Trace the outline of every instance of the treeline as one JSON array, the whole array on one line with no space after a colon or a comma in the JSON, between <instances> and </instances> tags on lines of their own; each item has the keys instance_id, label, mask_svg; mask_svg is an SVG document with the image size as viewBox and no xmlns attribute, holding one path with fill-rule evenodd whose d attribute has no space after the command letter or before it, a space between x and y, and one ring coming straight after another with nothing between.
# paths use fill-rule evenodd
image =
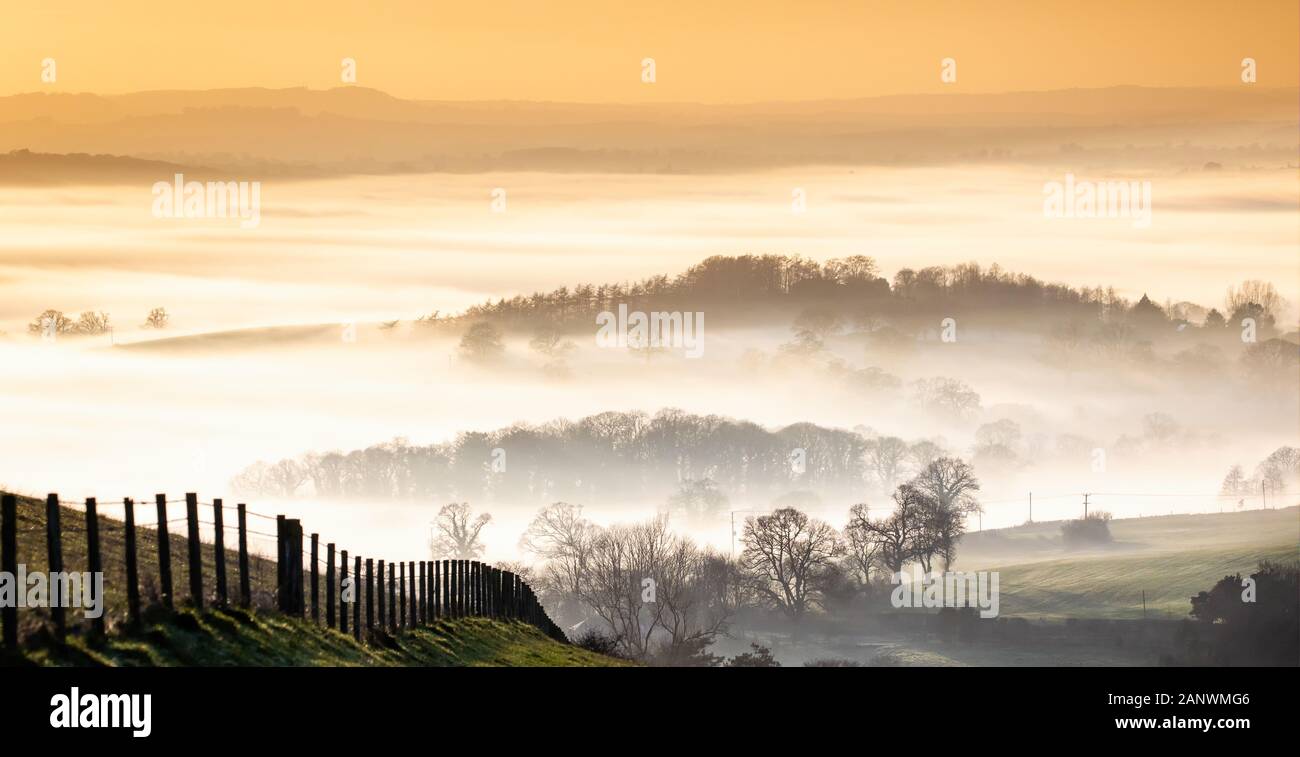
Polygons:
<instances>
[{"instance_id":1,"label":"treeline","mask_svg":"<svg viewBox=\"0 0 1300 757\"><path fill-rule=\"evenodd\" d=\"M401 439L349 452L314 453L273 463L257 462L234 477L231 487L240 493L290 498L296 494L359 500L434 499L517 504L569 501L662 501L694 482L707 481L733 498L769 498L797 490L813 490L827 496L860 497L867 482L879 480L890 487L911 454L918 470L943 452L929 441L910 445L891 439L887 461L870 453L877 442L865 433L802 423L771 431L751 422L666 408L652 416L642 412L607 412L572 421L558 420L538 426L519 424L489 432L467 432L441 444L413 445Z\"/></svg>"},{"instance_id":2,"label":"treeline","mask_svg":"<svg viewBox=\"0 0 1300 757\"><path fill-rule=\"evenodd\" d=\"M651 664L710 665L720 662L706 648L742 612L770 614L796 624L812 614L878 612L889 610L887 585L904 566L917 562L926 572L951 564L966 528L966 517L980 509L974 497L980 487L970 466L955 458L936 459L893 492L893 511L873 517L866 504L855 505L841 529L789 506L746 518L740 538L741 551L733 560L671 529L668 517L662 516L640 523L600 527L582 518L580 507L558 501L541 509L523 534L519 546L538 563L519 568L530 584L538 587L549 611L562 621L606 635L605 643L586 635L586 641ZM471 515L466 505L449 505L440 512L438 527L448 545L456 542L469 554L473 548L454 536Z\"/></svg>"},{"instance_id":3,"label":"treeline","mask_svg":"<svg viewBox=\"0 0 1300 757\"><path fill-rule=\"evenodd\" d=\"M1243 317L1256 317L1263 332L1271 331L1283 303L1270 283L1249 281L1227 291L1224 314L1188 302L1157 305L1144 296L1136 304L1118 295L1113 287L1073 287L1003 270L997 263L985 269L977 263L899 269L891 282L882 276L874 258L859 255L818 262L796 255L712 256L674 277L660 275L628 283L584 284L493 301L472 307L455 320L495 322L507 328L532 329L543 323L558 328L590 328L597 313L616 310L621 303L633 310L689 311L710 310L724 321L731 317L771 315L783 321L789 313L813 308L841 313L870 330L874 318L901 320L978 312L1051 314L1053 322L1103 318L1111 322L1132 322L1140 327L1172 324L1237 325ZM438 321L435 313L423 322Z\"/></svg>"},{"instance_id":4,"label":"treeline","mask_svg":"<svg viewBox=\"0 0 1300 757\"><path fill-rule=\"evenodd\" d=\"M28 324L28 333L48 339L60 336L92 336L108 333L113 328L109 314L104 312L86 311L79 313L75 319L58 310L48 308ZM169 316L164 308L153 308L139 327L146 329L163 329L168 326Z\"/></svg>"}]
</instances>

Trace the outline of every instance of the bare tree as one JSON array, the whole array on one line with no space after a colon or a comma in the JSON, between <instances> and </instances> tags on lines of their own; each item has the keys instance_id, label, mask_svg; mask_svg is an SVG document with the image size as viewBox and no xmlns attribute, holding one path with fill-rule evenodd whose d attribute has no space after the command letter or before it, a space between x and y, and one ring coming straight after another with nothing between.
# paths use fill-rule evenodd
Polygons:
<instances>
[{"instance_id":1,"label":"bare tree","mask_svg":"<svg viewBox=\"0 0 1300 757\"><path fill-rule=\"evenodd\" d=\"M151 310L141 328L159 329L163 329L167 327L169 322L169 316L165 308L158 307Z\"/></svg>"},{"instance_id":2,"label":"bare tree","mask_svg":"<svg viewBox=\"0 0 1300 757\"><path fill-rule=\"evenodd\" d=\"M929 570L929 558L936 554L942 558L946 569L955 558L956 544L965 531L965 516L982 511L973 494L981 488L972 467L958 458L943 457L932 462L913 479L912 484L930 499L925 521L926 538L923 545L925 570Z\"/></svg>"},{"instance_id":3,"label":"bare tree","mask_svg":"<svg viewBox=\"0 0 1300 757\"><path fill-rule=\"evenodd\" d=\"M670 549L673 538L667 527L667 518L660 516L644 524L612 526L601 530L593 540L585 578L581 584L581 598L608 625L630 659L645 659L649 653L653 635L660 622L664 604L657 602L647 602L645 590L654 584L645 584L647 579L654 581L654 571Z\"/></svg>"},{"instance_id":4,"label":"bare tree","mask_svg":"<svg viewBox=\"0 0 1300 757\"><path fill-rule=\"evenodd\" d=\"M582 582L590 555L595 529L590 523L582 518L580 508L565 502L556 502L541 509L522 535L519 544L521 549L543 560L547 582L555 584L552 588L564 595L577 598L582 592Z\"/></svg>"},{"instance_id":5,"label":"bare tree","mask_svg":"<svg viewBox=\"0 0 1300 757\"><path fill-rule=\"evenodd\" d=\"M430 548L434 558L474 559L482 555L485 546L479 540L480 532L492 519L486 512L474 517L468 502L453 503L442 506L434 523L437 534L431 541Z\"/></svg>"},{"instance_id":6,"label":"bare tree","mask_svg":"<svg viewBox=\"0 0 1300 757\"><path fill-rule=\"evenodd\" d=\"M560 377L568 375L567 357L576 349L576 345L571 341L565 339L563 333L554 324L546 324L538 328L529 344L530 348L543 358L543 371L549 375Z\"/></svg>"},{"instance_id":7,"label":"bare tree","mask_svg":"<svg viewBox=\"0 0 1300 757\"><path fill-rule=\"evenodd\" d=\"M973 416L980 408L980 396L961 380L942 377L928 379L923 379L913 382L914 400L924 410L952 419L964 420Z\"/></svg>"},{"instance_id":8,"label":"bare tree","mask_svg":"<svg viewBox=\"0 0 1300 757\"><path fill-rule=\"evenodd\" d=\"M850 511L849 520L844 530L844 545L850 565L864 584L870 583L872 574L879 564L880 557L884 544L877 536L870 519L868 506L864 504L855 504Z\"/></svg>"},{"instance_id":9,"label":"bare tree","mask_svg":"<svg viewBox=\"0 0 1300 757\"><path fill-rule=\"evenodd\" d=\"M821 593L821 580L840 553L839 538L832 527L793 508L782 508L770 514L747 518L743 537L744 549L741 559L741 565L749 582L761 597L797 623L808 611L819 604Z\"/></svg>"},{"instance_id":10,"label":"bare tree","mask_svg":"<svg viewBox=\"0 0 1300 757\"><path fill-rule=\"evenodd\" d=\"M729 599L730 566L725 559L668 530L668 519L662 515L646 522L632 525L617 525L598 531L592 539L585 575L580 584L582 600L608 625L626 655L634 659L673 664L699 664L711 657L702 651L724 629L734 606Z\"/></svg>"},{"instance_id":11,"label":"bare tree","mask_svg":"<svg viewBox=\"0 0 1300 757\"><path fill-rule=\"evenodd\" d=\"M1271 319L1276 318L1285 302L1271 283L1258 280L1246 280L1236 287L1229 286L1225 296L1225 304L1226 312L1233 314L1252 305L1257 306L1264 317Z\"/></svg>"},{"instance_id":12,"label":"bare tree","mask_svg":"<svg viewBox=\"0 0 1300 757\"><path fill-rule=\"evenodd\" d=\"M459 350L462 357L470 362L482 364L490 364L502 359L505 350L500 330L489 322L479 322L474 324L465 332L459 344Z\"/></svg>"},{"instance_id":13,"label":"bare tree","mask_svg":"<svg viewBox=\"0 0 1300 757\"><path fill-rule=\"evenodd\" d=\"M867 448L866 461L882 490L889 493L893 490L902 474L904 464L908 457L908 446L901 438L891 437L881 437L870 442Z\"/></svg>"},{"instance_id":14,"label":"bare tree","mask_svg":"<svg viewBox=\"0 0 1300 757\"><path fill-rule=\"evenodd\" d=\"M880 520L863 519L857 523L868 533L866 537L878 543L877 559L882 567L892 574L900 572L909 561L917 557L925 534L925 523L926 513L932 506L930 498L911 484L903 484L896 489L892 496L896 508L891 514Z\"/></svg>"},{"instance_id":15,"label":"bare tree","mask_svg":"<svg viewBox=\"0 0 1300 757\"><path fill-rule=\"evenodd\" d=\"M90 311L86 311L79 314L77 323L74 328L75 332L82 335L97 335L107 333L110 329L110 319L107 313Z\"/></svg>"},{"instance_id":16,"label":"bare tree","mask_svg":"<svg viewBox=\"0 0 1300 757\"><path fill-rule=\"evenodd\" d=\"M690 521L700 523L706 523L718 517L726 508L729 501L726 495L717 488L715 483L709 478L687 479L680 483L679 490L669 498L668 505L671 510L682 510Z\"/></svg>"},{"instance_id":17,"label":"bare tree","mask_svg":"<svg viewBox=\"0 0 1300 757\"><path fill-rule=\"evenodd\" d=\"M729 565L725 558L710 550L701 548L687 538L675 538L655 574L655 601L663 606L658 618L664 637L655 650L660 661L671 664L687 664L721 633L725 631L731 611L728 601Z\"/></svg>"},{"instance_id":18,"label":"bare tree","mask_svg":"<svg viewBox=\"0 0 1300 757\"><path fill-rule=\"evenodd\" d=\"M43 312L32 322L28 326L28 332L38 335L47 334L69 334L74 332L76 327L74 322L61 311L51 309Z\"/></svg>"}]
</instances>

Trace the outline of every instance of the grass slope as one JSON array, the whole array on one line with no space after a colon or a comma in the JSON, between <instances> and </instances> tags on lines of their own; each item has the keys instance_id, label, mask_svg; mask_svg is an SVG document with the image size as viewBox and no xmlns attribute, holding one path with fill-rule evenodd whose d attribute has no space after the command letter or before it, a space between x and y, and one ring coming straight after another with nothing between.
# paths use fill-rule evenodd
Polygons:
<instances>
[{"instance_id":1,"label":"grass slope","mask_svg":"<svg viewBox=\"0 0 1300 757\"><path fill-rule=\"evenodd\" d=\"M171 615L161 613L137 632L111 635L96 642L86 635L71 635L64 646L48 641L24 652L22 663L57 666L269 666L286 667L413 666L604 667L624 665L622 661L556 642L529 625L475 618L441 622L433 626L392 636L382 635L371 645L359 644L354 638L312 623L271 613L247 613L234 609L226 611L179 611Z\"/></svg>"},{"instance_id":2,"label":"grass slope","mask_svg":"<svg viewBox=\"0 0 1300 757\"><path fill-rule=\"evenodd\" d=\"M125 530L121 517L123 505L101 505L99 517L101 552L103 558L106 617L110 626L126 619ZM45 501L19 496L17 511L17 562L26 565L28 571L48 571ZM146 605L157 600L160 589L155 505L150 502L136 505L138 572L142 601ZM64 505L60 507L61 542L64 569L68 571L86 571L88 566L85 511ZM175 600L178 605L189 592L186 523L169 524L170 562ZM274 594L276 571L275 562L250 553L250 586L255 606L270 606ZM204 592L209 601L215 596L215 550L211 542L203 541L201 550ZM238 553L233 548L236 535L227 532L225 550L229 592L233 601L238 589ZM48 621L49 614L45 609L33 608L20 612L20 625L25 635ZM184 504L168 505L170 518L184 517ZM81 610L70 609L67 616L70 626L81 622ZM249 528L274 529L274 525L250 518ZM211 519L210 507L202 507L201 518ZM228 525L234 522L235 516L233 510L226 515Z\"/></svg>"},{"instance_id":3,"label":"grass slope","mask_svg":"<svg viewBox=\"0 0 1300 757\"><path fill-rule=\"evenodd\" d=\"M1174 551L1145 555L1119 555L1062 559L998 567L1002 615L1045 618L1086 618L1139 619L1143 617L1143 590L1146 596L1147 617L1184 618L1190 609L1190 597L1211 587L1226 575L1251 574L1261 561L1290 562L1300 557L1294 545Z\"/></svg>"},{"instance_id":4,"label":"grass slope","mask_svg":"<svg viewBox=\"0 0 1300 757\"><path fill-rule=\"evenodd\" d=\"M126 628L122 522L104 513L122 511L120 506L112 510L105 506L99 518L104 565L108 636L92 640L80 609L68 609L69 635L65 644L56 644L48 634L48 611L38 608L22 609L19 614L25 649L21 658L0 661L7 664L139 666L618 666L626 663L551 640L529 625L476 618L448 621L395 636L381 634L370 644L358 644L354 638L306 621L288 618L272 611L215 610L197 611L186 607L169 614L156 605L145 608L143 627L135 631ZM32 571L48 570L45 528L45 502L21 496L18 503L18 561ZM147 605L156 599L158 546L153 503L137 507L137 539L142 600ZM85 512L66 506L60 509L64 565L67 570L86 570ZM170 526L171 564L177 606L183 605L188 592L187 547L183 522ZM275 562L251 555L250 564L254 603L266 607L274 589ZM206 541L202 546L205 594L210 601L214 592L214 547ZM227 548L227 568L232 599L237 585L237 554ZM184 506L170 505L169 517L184 513Z\"/></svg>"}]
</instances>

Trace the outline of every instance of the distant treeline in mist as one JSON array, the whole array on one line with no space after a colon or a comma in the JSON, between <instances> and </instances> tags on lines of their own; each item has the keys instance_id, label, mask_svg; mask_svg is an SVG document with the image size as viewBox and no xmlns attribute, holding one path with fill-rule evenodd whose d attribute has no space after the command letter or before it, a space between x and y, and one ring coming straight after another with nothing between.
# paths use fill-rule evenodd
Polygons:
<instances>
[{"instance_id":1,"label":"distant treeline in mist","mask_svg":"<svg viewBox=\"0 0 1300 757\"><path fill-rule=\"evenodd\" d=\"M306 455L299 459L252 465L234 478L231 486L240 493L280 496L299 494L352 499L467 499L477 503L534 504L563 500L583 502L664 502L671 496L698 515L730 498L755 498L765 502L793 491L815 491L823 495L863 496L870 481L889 491L907 468L920 468L942 455L942 448L925 440L910 444L889 437L888 461L877 461L872 455L876 441L865 431L839 430L802 422L772 432L754 423L667 409L650 416L641 412L607 412L573 421L559 420L539 426L518 424L491 432L462 433L447 443L419 446L399 440L354 451Z\"/></svg>"},{"instance_id":2,"label":"distant treeline in mist","mask_svg":"<svg viewBox=\"0 0 1300 757\"><path fill-rule=\"evenodd\" d=\"M565 330L590 330L598 312L616 312L620 305L643 311L705 311L711 325L737 326L788 323L792 313L827 320L830 331L851 328L870 332L922 322L936 324L939 318L971 316L1004 327L1012 324L1022 331L1045 331L1070 322L1100 321L1140 332L1176 332L1177 326L1212 329L1238 325L1242 318L1254 317L1261 338L1273 336L1283 303L1272 284L1252 280L1230 288L1223 304L1226 312L1188 302L1157 304L1143 296L1136 304L1118 295L1113 287L1077 288L975 263L898 270L891 281L881 276L875 259L861 255L818 262L796 255L712 256L674 277L660 275L629 283L584 284L488 302L470 308L455 320L490 321L505 329L530 330L542 324ZM439 320L436 313L424 322Z\"/></svg>"}]
</instances>

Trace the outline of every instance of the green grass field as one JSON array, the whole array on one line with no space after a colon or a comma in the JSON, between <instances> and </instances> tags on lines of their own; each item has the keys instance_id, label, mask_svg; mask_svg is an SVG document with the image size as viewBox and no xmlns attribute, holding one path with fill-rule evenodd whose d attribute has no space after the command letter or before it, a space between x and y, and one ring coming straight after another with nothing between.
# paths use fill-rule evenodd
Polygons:
<instances>
[{"instance_id":1,"label":"green grass field","mask_svg":"<svg viewBox=\"0 0 1300 757\"><path fill-rule=\"evenodd\" d=\"M1177 619L1187 617L1191 596L1209 589L1225 575L1250 575L1264 559L1277 562L1295 561L1298 556L1295 546L1254 547L1166 552L1144 556L1113 556L1054 560L999 567L1001 615L1050 619L1083 618L1138 619L1143 618L1143 594L1145 590L1147 617Z\"/></svg>"},{"instance_id":2,"label":"green grass field","mask_svg":"<svg viewBox=\"0 0 1300 757\"><path fill-rule=\"evenodd\" d=\"M1190 597L1209 588L1226 575L1253 573L1261 561L1291 562L1300 559L1300 508L1233 513L1165 516L1111 521L1112 545L1074 552L1065 550L1059 539L1060 523L1037 523L1011 529L968 535L962 544L955 570L996 570L1000 573L1001 615L1048 619L1081 618L1142 619L1144 590L1148 618L1184 618L1190 609Z\"/></svg>"},{"instance_id":3,"label":"green grass field","mask_svg":"<svg viewBox=\"0 0 1300 757\"><path fill-rule=\"evenodd\" d=\"M77 666L261 666L292 667L405 666L607 667L625 665L622 661L556 642L527 624L473 618L440 622L431 627L383 637L369 645L360 644L352 637L303 620L291 619L275 613L247 613L240 610L195 612L185 608L171 615L161 614L134 633L112 634L96 643L84 635L71 635L64 646L46 643L24 652L23 661L36 665Z\"/></svg>"}]
</instances>

